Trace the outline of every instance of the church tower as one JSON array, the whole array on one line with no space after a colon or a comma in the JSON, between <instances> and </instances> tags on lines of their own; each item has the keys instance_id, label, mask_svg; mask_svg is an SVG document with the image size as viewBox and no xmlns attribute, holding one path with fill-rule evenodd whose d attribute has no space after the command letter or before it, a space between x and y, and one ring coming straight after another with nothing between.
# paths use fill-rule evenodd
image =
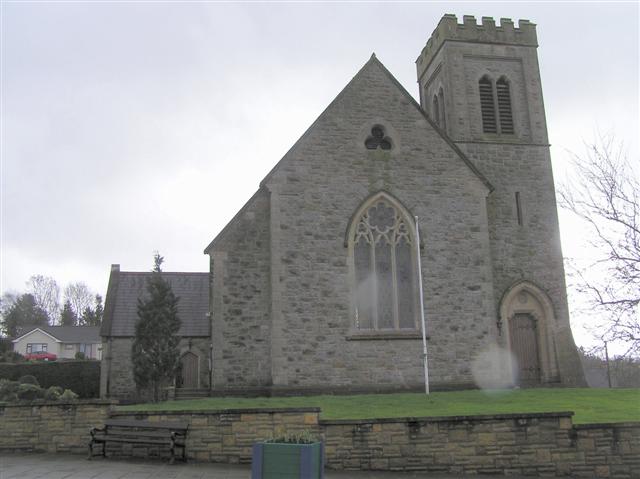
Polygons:
<instances>
[{"instance_id":1,"label":"church tower","mask_svg":"<svg viewBox=\"0 0 640 479\"><path fill-rule=\"evenodd\" d=\"M473 16L464 16L462 25L458 23L456 16L447 14L442 18L416 61L421 105L429 117L466 155L495 188L487 199L492 268L500 345L510 350L515 358L514 375L522 385L553 384L584 385L584 377L570 328L555 193L537 53L536 25L526 20L520 20L517 28L510 19L501 19L498 26L491 17L483 17L480 25Z\"/></svg>"}]
</instances>

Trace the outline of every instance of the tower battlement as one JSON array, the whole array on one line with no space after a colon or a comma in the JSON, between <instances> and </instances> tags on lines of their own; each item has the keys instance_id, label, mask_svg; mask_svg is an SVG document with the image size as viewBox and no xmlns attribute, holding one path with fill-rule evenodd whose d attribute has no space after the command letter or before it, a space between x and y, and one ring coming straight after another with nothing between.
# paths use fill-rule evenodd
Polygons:
<instances>
[{"instance_id":1,"label":"tower battlement","mask_svg":"<svg viewBox=\"0 0 640 479\"><path fill-rule=\"evenodd\" d=\"M459 24L456 15L446 13L442 18L426 44L416 62L419 76L427 67L443 43L448 40L453 41L507 44L537 47L536 25L527 20L521 19L518 23L518 27L514 27L514 22L509 18L501 18L498 26L493 17L482 17L481 24L477 24L475 17L470 15L463 16L463 23Z\"/></svg>"}]
</instances>

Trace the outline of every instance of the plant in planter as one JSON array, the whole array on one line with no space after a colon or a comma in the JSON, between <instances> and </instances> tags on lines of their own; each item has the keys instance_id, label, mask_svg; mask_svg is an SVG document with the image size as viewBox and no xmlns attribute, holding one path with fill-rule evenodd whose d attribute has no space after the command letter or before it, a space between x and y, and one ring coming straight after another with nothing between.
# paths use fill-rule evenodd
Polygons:
<instances>
[{"instance_id":1,"label":"plant in planter","mask_svg":"<svg viewBox=\"0 0 640 479\"><path fill-rule=\"evenodd\" d=\"M324 453L323 443L318 439L314 437L307 430L301 433L280 435L254 444L252 452L252 479L322 479L324 475L323 459Z\"/></svg>"}]
</instances>

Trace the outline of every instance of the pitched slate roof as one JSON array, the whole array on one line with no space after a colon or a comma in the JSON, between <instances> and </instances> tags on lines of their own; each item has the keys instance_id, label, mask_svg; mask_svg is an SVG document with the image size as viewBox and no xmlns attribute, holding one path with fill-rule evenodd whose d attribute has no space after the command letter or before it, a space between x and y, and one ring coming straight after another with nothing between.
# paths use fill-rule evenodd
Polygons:
<instances>
[{"instance_id":1,"label":"pitched slate roof","mask_svg":"<svg viewBox=\"0 0 640 479\"><path fill-rule=\"evenodd\" d=\"M59 341L65 343L100 343L101 339L99 334L100 330L100 326L37 326L24 333L18 338L14 342L23 337L38 329L52 336Z\"/></svg>"},{"instance_id":2,"label":"pitched slate roof","mask_svg":"<svg viewBox=\"0 0 640 479\"><path fill-rule=\"evenodd\" d=\"M147 281L153 273L147 272L122 272L113 265L105 303L105 310L101 336L131 337L135 336L135 325L138 319L137 310L138 298L144 299L147 295L146 288ZM162 277L169 282L175 295L180 298L178 305L178 314L181 321L181 327L178 334L184 337L209 337L208 303L209 299L209 273L162 272Z\"/></svg>"}]
</instances>

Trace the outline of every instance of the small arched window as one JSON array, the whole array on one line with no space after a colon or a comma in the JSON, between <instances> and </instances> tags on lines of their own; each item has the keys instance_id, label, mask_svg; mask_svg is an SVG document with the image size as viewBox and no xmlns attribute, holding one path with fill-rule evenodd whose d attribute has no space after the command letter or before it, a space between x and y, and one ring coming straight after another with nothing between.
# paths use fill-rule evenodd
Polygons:
<instances>
[{"instance_id":1,"label":"small arched window","mask_svg":"<svg viewBox=\"0 0 640 479\"><path fill-rule=\"evenodd\" d=\"M416 313L417 309L416 268L414 230L410 217L398 202L385 193L379 193L360 207L350 226L349 233L349 250L354 272L354 304L355 330L417 330Z\"/></svg>"},{"instance_id":2,"label":"small arched window","mask_svg":"<svg viewBox=\"0 0 640 479\"><path fill-rule=\"evenodd\" d=\"M514 134L514 129L512 111L510 91L510 86L505 77L501 77L496 83L496 88L500 129L501 133L506 134Z\"/></svg>"},{"instance_id":3,"label":"small arched window","mask_svg":"<svg viewBox=\"0 0 640 479\"><path fill-rule=\"evenodd\" d=\"M440 112L438 98L435 94L433 97L433 114L432 116L434 121L440 126Z\"/></svg>"},{"instance_id":4,"label":"small arched window","mask_svg":"<svg viewBox=\"0 0 640 479\"><path fill-rule=\"evenodd\" d=\"M446 125L445 106L443 89L441 88L440 88L438 96L439 103L440 109L440 119L439 124L443 130L446 129Z\"/></svg>"},{"instance_id":5,"label":"small arched window","mask_svg":"<svg viewBox=\"0 0 640 479\"><path fill-rule=\"evenodd\" d=\"M482 124L484 133L498 133L497 128L496 113L493 89L493 83L489 77L485 75L480 79L479 84L480 104L481 108Z\"/></svg>"}]
</instances>

